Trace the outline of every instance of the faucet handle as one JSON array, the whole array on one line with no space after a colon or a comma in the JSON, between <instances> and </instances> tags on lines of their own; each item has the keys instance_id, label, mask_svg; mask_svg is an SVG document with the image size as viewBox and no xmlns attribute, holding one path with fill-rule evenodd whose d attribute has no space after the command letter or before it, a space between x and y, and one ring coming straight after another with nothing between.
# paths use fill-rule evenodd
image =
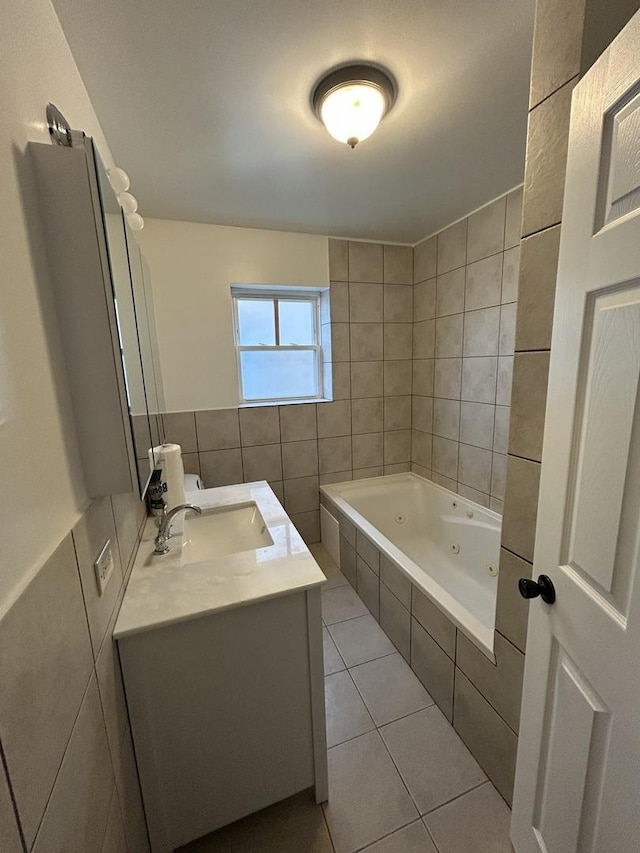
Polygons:
<instances>
[{"instance_id":1,"label":"faucet handle","mask_svg":"<svg viewBox=\"0 0 640 853\"><path fill-rule=\"evenodd\" d=\"M162 508L158 513L157 509L154 513L156 520L156 525L159 529L163 524L165 522L168 511L168 507L166 501L163 500Z\"/></svg>"},{"instance_id":2,"label":"faucet handle","mask_svg":"<svg viewBox=\"0 0 640 853\"><path fill-rule=\"evenodd\" d=\"M169 511L165 504L158 528L158 533L155 539L155 552L159 554L163 554L168 552L167 540L171 538L171 525L176 514L182 511L192 511L199 515L202 514L202 509L198 506L190 503L186 503L173 507Z\"/></svg>"}]
</instances>

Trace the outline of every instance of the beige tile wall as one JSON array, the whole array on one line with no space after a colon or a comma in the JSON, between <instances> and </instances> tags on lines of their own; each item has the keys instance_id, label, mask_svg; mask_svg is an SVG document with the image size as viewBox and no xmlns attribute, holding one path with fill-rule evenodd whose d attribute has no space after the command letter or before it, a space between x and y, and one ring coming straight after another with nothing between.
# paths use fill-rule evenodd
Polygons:
<instances>
[{"instance_id":1,"label":"beige tile wall","mask_svg":"<svg viewBox=\"0 0 640 853\"><path fill-rule=\"evenodd\" d=\"M571 92L578 79L586 2L571 3L566 0L539 0L536 11L523 208L519 300L516 325L511 415L496 622L498 631L520 649L525 651L528 604L515 593L518 576L531 576L532 568L551 336L568 140Z\"/></svg>"},{"instance_id":2,"label":"beige tile wall","mask_svg":"<svg viewBox=\"0 0 640 853\"><path fill-rule=\"evenodd\" d=\"M522 191L521 187L415 246L414 276L412 469L482 505L502 513L504 491L519 268Z\"/></svg>"},{"instance_id":3,"label":"beige tile wall","mask_svg":"<svg viewBox=\"0 0 640 853\"><path fill-rule=\"evenodd\" d=\"M93 502L0 620L0 734L3 763L0 774L0 846L9 851L111 851L115 853L142 853L149 849L118 658L111 636L138 543L145 510L136 493L107 497ZM104 594L99 597L92 565L107 538L112 541L115 567Z\"/></svg>"},{"instance_id":4,"label":"beige tile wall","mask_svg":"<svg viewBox=\"0 0 640 853\"><path fill-rule=\"evenodd\" d=\"M319 484L409 470L411 455L411 415L413 311L413 249L409 247L347 241L329 240L330 278L330 322L323 326L326 337L332 341L325 364L332 377L333 402L174 413L164 416L166 438L182 445L185 471L199 474L207 487L264 479L268 480L307 543L319 541Z\"/></svg>"},{"instance_id":5,"label":"beige tile wall","mask_svg":"<svg viewBox=\"0 0 640 853\"><path fill-rule=\"evenodd\" d=\"M267 478L308 543L319 538L318 484L409 470L412 459L414 469L482 504L501 511L504 481L518 261L520 195L517 190L413 249L407 247L330 239L329 244L330 278L330 313L323 313L323 338L332 344L325 351L325 367L332 380L333 402L165 414L165 437L182 445L186 472L200 474L208 487Z\"/></svg>"},{"instance_id":6,"label":"beige tile wall","mask_svg":"<svg viewBox=\"0 0 640 853\"><path fill-rule=\"evenodd\" d=\"M503 522L496 619L496 666L492 665L462 638L456 645L453 725L492 781L509 801L513 784L526 634L527 604L517 593L517 579L532 574L533 552L547 380L563 196L571 90L577 79L585 2L572 3L567 0L537 0L525 181L522 198L522 223L516 213L517 201L514 197L509 225L505 229L505 258L510 251L514 262L509 274L517 289L514 356L497 352L496 415L500 418L499 450L509 453L500 463L504 501ZM472 383L474 395L482 396L485 381L493 377L493 356L477 356L479 381ZM454 242L462 243L462 227L445 231L447 258ZM474 257L478 228L473 238L469 220L467 224L467 248ZM455 455L451 451L444 459L454 471ZM491 229L489 209L485 209L485 229ZM438 459L433 467L440 476L443 463ZM521 234L519 272L516 249ZM447 376L448 364L442 364L439 374ZM510 404L510 409L500 416L501 406ZM490 496L496 507L500 492Z\"/></svg>"},{"instance_id":7,"label":"beige tile wall","mask_svg":"<svg viewBox=\"0 0 640 853\"><path fill-rule=\"evenodd\" d=\"M508 451L496 620L496 667L492 667L470 647L457 649L453 725L501 793L512 785L517 726L529 605L517 593L517 578L532 575L532 569L551 334L566 165L571 91L589 62L594 60L635 11L637 4L619 0L606 5L607 24L588 12L603 5L587 0L537 0L536 13L521 234L522 235Z\"/></svg>"}]
</instances>

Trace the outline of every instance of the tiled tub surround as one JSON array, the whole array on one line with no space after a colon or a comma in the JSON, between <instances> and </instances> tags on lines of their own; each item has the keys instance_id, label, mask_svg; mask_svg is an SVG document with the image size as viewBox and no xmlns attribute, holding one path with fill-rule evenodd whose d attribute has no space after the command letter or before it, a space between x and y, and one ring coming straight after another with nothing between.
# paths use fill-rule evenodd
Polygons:
<instances>
[{"instance_id":1,"label":"tiled tub surround","mask_svg":"<svg viewBox=\"0 0 640 853\"><path fill-rule=\"evenodd\" d=\"M522 189L518 188L415 246L414 269L412 452L412 469L488 508L502 512L506 471L506 460L519 266Z\"/></svg>"},{"instance_id":2,"label":"tiled tub surround","mask_svg":"<svg viewBox=\"0 0 640 853\"><path fill-rule=\"evenodd\" d=\"M3 758L9 789L5 789L4 773L0 767L0 797L11 811L10 788L21 837L12 835L0 802L0 843L3 853L56 850L143 853L149 849L117 652L111 636L145 518L144 506L135 493L96 499L0 619L0 730ZM93 563L107 538L111 540L114 559L113 574L102 596L98 595Z\"/></svg>"},{"instance_id":3,"label":"tiled tub surround","mask_svg":"<svg viewBox=\"0 0 640 853\"><path fill-rule=\"evenodd\" d=\"M452 622L493 661L493 653L497 582L497 569L500 539L500 516L412 472L322 487L322 499L326 500L365 534L360 550L367 548L370 541L422 593L435 603ZM363 560L369 565L380 563L375 556L369 559L365 553ZM376 611L377 601L368 604L372 612ZM360 595L367 601L365 588Z\"/></svg>"},{"instance_id":4,"label":"tiled tub surround","mask_svg":"<svg viewBox=\"0 0 640 853\"><path fill-rule=\"evenodd\" d=\"M494 643L495 664L491 662L417 586L355 525L323 495L323 502L340 523L340 569L386 634L420 680L445 716L452 724L484 771L508 803L512 799L521 693L523 653L496 631ZM326 591L325 598L330 600L332 592ZM336 600L337 613L342 605Z\"/></svg>"}]
</instances>

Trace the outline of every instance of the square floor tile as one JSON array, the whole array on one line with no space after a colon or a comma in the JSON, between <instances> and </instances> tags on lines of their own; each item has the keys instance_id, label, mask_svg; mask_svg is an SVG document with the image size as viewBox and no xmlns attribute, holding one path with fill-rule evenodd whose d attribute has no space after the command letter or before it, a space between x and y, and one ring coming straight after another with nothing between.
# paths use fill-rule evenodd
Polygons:
<instances>
[{"instance_id":1,"label":"square floor tile","mask_svg":"<svg viewBox=\"0 0 640 853\"><path fill-rule=\"evenodd\" d=\"M322 592L322 612L325 623L329 625L362 616L369 613L366 607L351 586L347 585L325 591Z\"/></svg>"},{"instance_id":2,"label":"square floor tile","mask_svg":"<svg viewBox=\"0 0 640 853\"><path fill-rule=\"evenodd\" d=\"M414 821L417 813L403 783L378 734L374 731L328 750L329 782L329 801L324 807L326 816L336 853L351 853Z\"/></svg>"},{"instance_id":3,"label":"square floor tile","mask_svg":"<svg viewBox=\"0 0 640 853\"><path fill-rule=\"evenodd\" d=\"M345 670L346 666L336 647L334 642L327 628L323 626L323 642L324 664L324 676Z\"/></svg>"},{"instance_id":4,"label":"square floor tile","mask_svg":"<svg viewBox=\"0 0 640 853\"><path fill-rule=\"evenodd\" d=\"M374 724L348 672L344 671L325 677L325 696L327 739L327 747L331 747L375 729Z\"/></svg>"},{"instance_id":5,"label":"square floor tile","mask_svg":"<svg viewBox=\"0 0 640 853\"><path fill-rule=\"evenodd\" d=\"M461 740L438 708L433 706L383 727L380 732L421 814L428 812L475 787L486 780L486 776Z\"/></svg>"},{"instance_id":6,"label":"square floor tile","mask_svg":"<svg viewBox=\"0 0 640 853\"><path fill-rule=\"evenodd\" d=\"M380 726L434 704L434 702L400 654L393 654L355 667L351 671L352 677L365 703L377 726Z\"/></svg>"},{"instance_id":7,"label":"square floor tile","mask_svg":"<svg viewBox=\"0 0 640 853\"><path fill-rule=\"evenodd\" d=\"M421 821L418 821L395 832L370 846L363 849L362 853L439 853Z\"/></svg>"},{"instance_id":8,"label":"square floor tile","mask_svg":"<svg viewBox=\"0 0 640 853\"><path fill-rule=\"evenodd\" d=\"M439 808L424 818L424 822L435 840L440 853L514 853L509 839L511 811L491 783L487 783Z\"/></svg>"},{"instance_id":9,"label":"square floor tile","mask_svg":"<svg viewBox=\"0 0 640 853\"><path fill-rule=\"evenodd\" d=\"M330 633L343 659L348 667L354 666L396 652L395 648L390 640L378 625L373 616L368 615L330 626Z\"/></svg>"},{"instance_id":10,"label":"square floor tile","mask_svg":"<svg viewBox=\"0 0 640 853\"><path fill-rule=\"evenodd\" d=\"M311 791L305 791L253 814L181 848L179 853L302 853L333 853L333 849L320 806L316 805Z\"/></svg>"},{"instance_id":11,"label":"square floor tile","mask_svg":"<svg viewBox=\"0 0 640 853\"><path fill-rule=\"evenodd\" d=\"M327 573L326 569L321 567L324 574L326 575L327 579L326 583L322 585L322 590L324 591L348 585L349 582L345 575L338 569L330 574Z\"/></svg>"}]
</instances>

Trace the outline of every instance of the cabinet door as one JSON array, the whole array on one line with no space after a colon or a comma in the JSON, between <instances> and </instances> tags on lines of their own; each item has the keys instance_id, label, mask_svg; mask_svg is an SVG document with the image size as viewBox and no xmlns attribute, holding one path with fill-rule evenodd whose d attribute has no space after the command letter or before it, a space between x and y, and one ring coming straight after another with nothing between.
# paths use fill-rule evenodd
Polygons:
<instances>
[{"instance_id":1,"label":"cabinet door","mask_svg":"<svg viewBox=\"0 0 640 853\"><path fill-rule=\"evenodd\" d=\"M71 148L33 143L29 146L34 165L57 317L75 423L77 439L87 493L91 497L130 492L138 487L135 459L108 254L92 147L89 139L86 145Z\"/></svg>"}]
</instances>

